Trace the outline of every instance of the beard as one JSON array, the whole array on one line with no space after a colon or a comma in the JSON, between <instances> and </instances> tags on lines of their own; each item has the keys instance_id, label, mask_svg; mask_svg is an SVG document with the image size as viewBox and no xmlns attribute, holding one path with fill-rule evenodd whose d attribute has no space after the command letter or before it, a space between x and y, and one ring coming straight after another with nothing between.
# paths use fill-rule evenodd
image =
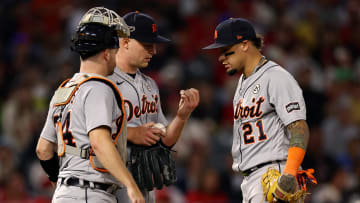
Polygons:
<instances>
[{"instance_id":1,"label":"beard","mask_svg":"<svg viewBox=\"0 0 360 203\"><path fill-rule=\"evenodd\" d=\"M238 72L238 70L236 69L229 69L231 70L226 71L227 75L232 76Z\"/></svg>"}]
</instances>

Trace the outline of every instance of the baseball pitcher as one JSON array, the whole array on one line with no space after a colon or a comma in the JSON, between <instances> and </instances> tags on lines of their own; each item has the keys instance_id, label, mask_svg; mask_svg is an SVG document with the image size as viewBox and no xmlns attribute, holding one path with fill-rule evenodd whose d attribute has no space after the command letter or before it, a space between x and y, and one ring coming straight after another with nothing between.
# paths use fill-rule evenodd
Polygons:
<instances>
[{"instance_id":1,"label":"baseball pitcher","mask_svg":"<svg viewBox=\"0 0 360 203\"><path fill-rule=\"evenodd\" d=\"M171 156L171 148L179 138L183 128L191 113L199 103L199 92L195 89L181 90L179 106L176 117L169 124L162 111L159 90L154 80L144 74L139 69L146 68L152 57L157 52L156 47L158 43L168 43L171 41L158 34L156 24L153 18L149 15L137 12L130 12L123 17L131 31L130 38L120 38L120 48L117 54L116 62L117 68L115 68L114 74L109 77L117 86L122 93L124 99L126 111L128 115L128 166L135 180L144 194L146 202L151 203L155 202L153 188L161 189L165 185L167 186L173 184L176 180L176 170L174 161ZM122 198L125 190L119 190L118 202L127 202L130 200Z\"/></svg>"}]
</instances>

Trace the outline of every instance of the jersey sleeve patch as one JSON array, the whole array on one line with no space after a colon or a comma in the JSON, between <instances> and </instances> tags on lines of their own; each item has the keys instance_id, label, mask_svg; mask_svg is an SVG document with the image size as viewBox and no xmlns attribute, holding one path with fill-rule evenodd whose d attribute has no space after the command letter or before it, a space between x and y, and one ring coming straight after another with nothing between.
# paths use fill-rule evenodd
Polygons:
<instances>
[{"instance_id":1,"label":"jersey sleeve patch","mask_svg":"<svg viewBox=\"0 0 360 203\"><path fill-rule=\"evenodd\" d=\"M292 112L294 110L300 110L300 106L298 102L294 102L290 103L286 105L286 109L288 113Z\"/></svg>"}]
</instances>

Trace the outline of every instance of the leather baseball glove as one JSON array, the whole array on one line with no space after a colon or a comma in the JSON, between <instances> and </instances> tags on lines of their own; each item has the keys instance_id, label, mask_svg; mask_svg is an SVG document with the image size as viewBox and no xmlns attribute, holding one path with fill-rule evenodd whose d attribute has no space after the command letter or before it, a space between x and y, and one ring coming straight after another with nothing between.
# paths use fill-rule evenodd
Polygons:
<instances>
[{"instance_id":1,"label":"leather baseball glove","mask_svg":"<svg viewBox=\"0 0 360 203\"><path fill-rule=\"evenodd\" d=\"M171 149L165 145L161 141L156 144L150 147L131 144L130 161L128 166L138 186L142 190L152 191L155 186L157 189L161 189L164 185L168 186L175 183L177 179L176 174L176 169L175 162L171 155Z\"/></svg>"},{"instance_id":2,"label":"leather baseball glove","mask_svg":"<svg viewBox=\"0 0 360 203\"><path fill-rule=\"evenodd\" d=\"M315 184L318 183L313 175L314 171L313 169L303 170L298 171L297 174L296 181L298 186L296 190L292 192L287 192L279 186L279 179L286 175L281 175L278 170L272 168L268 168L266 173L263 174L261 182L263 188L264 198L267 202L271 203L280 202L287 202L291 203L300 202L304 202L306 195L311 194L306 192L306 181L310 181Z\"/></svg>"}]
</instances>

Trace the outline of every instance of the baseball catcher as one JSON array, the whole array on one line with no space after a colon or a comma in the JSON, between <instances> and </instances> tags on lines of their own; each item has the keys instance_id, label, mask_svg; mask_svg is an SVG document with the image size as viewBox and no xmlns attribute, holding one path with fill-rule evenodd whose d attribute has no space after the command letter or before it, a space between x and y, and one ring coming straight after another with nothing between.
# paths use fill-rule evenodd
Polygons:
<instances>
[{"instance_id":1,"label":"baseball catcher","mask_svg":"<svg viewBox=\"0 0 360 203\"><path fill-rule=\"evenodd\" d=\"M115 57L119 47L119 37L125 37L129 35L129 28L121 17L113 11L103 7L94 7L84 14L72 38L71 49L80 55L80 69L73 77L63 82L55 92L51 100L47 118L39 138L36 151L41 165L56 188L52 199L54 203L64 202L68 203L89 202L102 202L117 203L115 193L118 189L126 187L128 193L123 195L137 203L144 203L145 199L125 165L126 155L126 112L121 94L113 82L106 78L115 69Z\"/></svg>"}]
</instances>

